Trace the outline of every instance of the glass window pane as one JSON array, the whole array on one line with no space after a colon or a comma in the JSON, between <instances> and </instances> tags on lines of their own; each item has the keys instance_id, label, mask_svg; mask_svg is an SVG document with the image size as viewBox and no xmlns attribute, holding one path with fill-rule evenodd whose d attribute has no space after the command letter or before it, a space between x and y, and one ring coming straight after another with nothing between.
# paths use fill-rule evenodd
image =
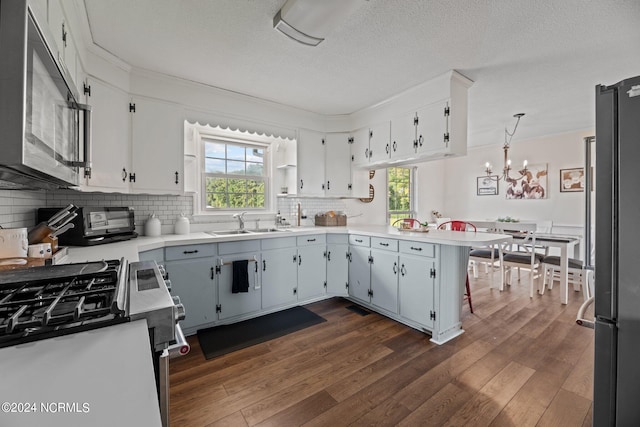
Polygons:
<instances>
[{"instance_id":1,"label":"glass window pane","mask_svg":"<svg viewBox=\"0 0 640 427\"><path fill-rule=\"evenodd\" d=\"M205 142L205 157L225 158L225 144L210 142Z\"/></svg>"},{"instance_id":2,"label":"glass window pane","mask_svg":"<svg viewBox=\"0 0 640 427\"><path fill-rule=\"evenodd\" d=\"M247 175L262 176L263 174L263 164L261 163L249 163L248 161L246 169Z\"/></svg>"},{"instance_id":3,"label":"glass window pane","mask_svg":"<svg viewBox=\"0 0 640 427\"><path fill-rule=\"evenodd\" d=\"M247 149L247 156L246 160L251 162L262 163L263 163L264 155L264 149L260 148L254 148L250 149Z\"/></svg>"},{"instance_id":4,"label":"glass window pane","mask_svg":"<svg viewBox=\"0 0 640 427\"><path fill-rule=\"evenodd\" d=\"M228 198L229 196L229 207L236 208L240 208L245 207L247 206L246 193L229 193Z\"/></svg>"},{"instance_id":5,"label":"glass window pane","mask_svg":"<svg viewBox=\"0 0 640 427\"><path fill-rule=\"evenodd\" d=\"M256 192L264 194L265 190L265 185L264 181L251 180L247 180L247 192L252 193Z\"/></svg>"},{"instance_id":6,"label":"glass window pane","mask_svg":"<svg viewBox=\"0 0 640 427\"><path fill-rule=\"evenodd\" d=\"M245 161L245 147L230 145L232 144L228 144L227 147L227 158L229 159L236 160Z\"/></svg>"},{"instance_id":7,"label":"glass window pane","mask_svg":"<svg viewBox=\"0 0 640 427\"><path fill-rule=\"evenodd\" d=\"M244 179L229 179L228 182L228 192L231 193L246 193L247 189L247 181Z\"/></svg>"},{"instance_id":8,"label":"glass window pane","mask_svg":"<svg viewBox=\"0 0 640 427\"><path fill-rule=\"evenodd\" d=\"M205 186L206 186L206 193L221 192L226 192L227 190L226 185L227 187L227 182L226 178L215 178L207 177Z\"/></svg>"},{"instance_id":9,"label":"glass window pane","mask_svg":"<svg viewBox=\"0 0 640 427\"><path fill-rule=\"evenodd\" d=\"M205 172L208 173L219 173L224 174L225 172L225 164L224 160L206 158L205 161Z\"/></svg>"},{"instance_id":10,"label":"glass window pane","mask_svg":"<svg viewBox=\"0 0 640 427\"><path fill-rule=\"evenodd\" d=\"M245 175L245 164L244 162L234 161L227 161L227 174L244 175Z\"/></svg>"},{"instance_id":11,"label":"glass window pane","mask_svg":"<svg viewBox=\"0 0 640 427\"><path fill-rule=\"evenodd\" d=\"M216 208L226 208L228 204L227 197L226 193L207 193L206 198L206 203L207 207Z\"/></svg>"}]
</instances>

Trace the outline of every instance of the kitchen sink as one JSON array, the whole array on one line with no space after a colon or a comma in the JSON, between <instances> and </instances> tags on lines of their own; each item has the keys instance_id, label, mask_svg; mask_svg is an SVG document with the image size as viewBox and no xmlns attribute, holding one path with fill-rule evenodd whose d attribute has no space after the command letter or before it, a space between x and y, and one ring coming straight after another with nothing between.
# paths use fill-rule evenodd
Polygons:
<instances>
[{"instance_id":1,"label":"kitchen sink","mask_svg":"<svg viewBox=\"0 0 640 427\"><path fill-rule=\"evenodd\" d=\"M252 234L251 233L251 232L247 230L222 230L220 231L212 231L206 233L216 236L229 235Z\"/></svg>"},{"instance_id":2,"label":"kitchen sink","mask_svg":"<svg viewBox=\"0 0 640 427\"><path fill-rule=\"evenodd\" d=\"M288 230L276 228L257 228L259 229L254 229L248 230L255 233L262 233L279 232L283 232Z\"/></svg>"}]
</instances>

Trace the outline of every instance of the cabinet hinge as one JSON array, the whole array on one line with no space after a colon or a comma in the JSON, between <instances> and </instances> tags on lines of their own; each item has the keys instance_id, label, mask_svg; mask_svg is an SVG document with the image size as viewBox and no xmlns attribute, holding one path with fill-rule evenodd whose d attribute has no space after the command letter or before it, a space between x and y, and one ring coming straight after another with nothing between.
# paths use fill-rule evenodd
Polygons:
<instances>
[{"instance_id":1,"label":"cabinet hinge","mask_svg":"<svg viewBox=\"0 0 640 427\"><path fill-rule=\"evenodd\" d=\"M450 136L449 137L449 132L448 132L444 134L444 142L447 143L449 142Z\"/></svg>"},{"instance_id":2,"label":"cabinet hinge","mask_svg":"<svg viewBox=\"0 0 640 427\"><path fill-rule=\"evenodd\" d=\"M216 267L215 265L215 273L217 274L221 274L221 266L217 265Z\"/></svg>"},{"instance_id":3,"label":"cabinet hinge","mask_svg":"<svg viewBox=\"0 0 640 427\"><path fill-rule=\"evenodd\" d=\"M436 312L434 311L430 311L430 319L435 321L436 319Z\"/></svg>"},{"instance_id":4,"label":"cabinet hinge","mask_svg":"<svg viewBox=\"0 0 640 427\"><path fill-rule=\"evenodd\" d=\"M134 103L130 103L129 106L129 112L135 113L136 111L136 104Z\"/></svg>"},{"instance_id":5,"label":"cabinet hinge","mask_svg":"<svg viewBox=\"0 0 640 427\"><path fill-rule=\"evenodd\" d=\"M348 184L348 190L352 190L352 184Z\"/></svg>"},{"instance_id":6,"label":"cabinet hinge","mask_svg":"<svg viewBox=\"0 0 640 427\"><path fill-rule=\"evenodd\" d=\"M62 26L62 39L63 45L66 49L67 45L67 32L65 28L65 24L63 21Z\"/></svg>"},{"instance_id":7,"label":"cabinet hinge","mask_svg":"<svg viewBox=\"0 0 640 427\"><path fill-rule=\"evenodd\" d=\"M85 95L91 96L91 86L85 83L83 83L83 91Z\"/></svg>"},{"instance_id":8,"label":"cabinet hinge","mask_svg":"<svg viewBox=\"0 0 640 427\"><path fill-rule=\"evenodd\" d=\"M372 138L373 136L373 132L371 129L369 133L369 138Z\"/></svg>"},{"instance_id":9,"label":"cabinet hinge","mask_svg":"<svg viewBox=\"0 0 640 427\"><path fill-rule=\"evenodd\" d=\"M369 297L373 297L373 292L370 288L367 292Z\"/></svg>"},{"instance_id":10,"label":"cabinet hinge","mask_svg":"<svg viewBox=\"0 0 640 427\"><path fill-rule=\"evenodd\" d=\"M445 107L444 110L444 116L446 117L450 116L450 107Z\"/></svg>"},{"instance_id":11,"label":"cabinet hinge","mask_svg":"<svg viewBox=\"0 0 640 427\"><path fill-rule=\"evenodd\" d=\"M221 313L221 305L219 304L217 305L216 306L216 313Z\"/></svg>"},{"instance_id":12,"label":"cabinet hinge","mask_svg":"<svg viewBox=\"0 0 640 427\"><path fill-rule=\"evenodd\" d=\"M325 290L327 287L327 283L325 280L324 285Z\"/></svg>"},{"instance_id":13,"label":"cabinet hinge","mask_svg":"<svg viewBox=\"0 0 640 427\"><path fill-rule=\"evenodd\" d=\"M348 138L348 142L349 144L353 144L354 143L354 139L355 138L352 137Z\"/></svg>"},{"instance_id":14,"label":"cabinet hinge","mask_svg":"<svg viewBox=\"0 0 640 427\"><path fill-rule=\"evenodd\" d=\"M328 252L326 251L325 250L323 254L324 258L327 258L328 256Z\"/></svg>"},{"instance_id":15,"label":"cabinet hinge","mask_svg":"<svg viewBox=\"0 0 640 427\"><path fill-rule=\"evenodd\" d=\"M413 146L415 150L418 146L418 141L416 138L413 142Z\"/></svg>"},{"instance_id":16,"label":"cabinet hinge","mask_svg":"<svg viewBox=\"0 0 640 427\"><path fill-rule=\"evenodd\" d=\"M321 141L322 145L325 145L325 139L324 138L321 140L322 142Z\"/></svg>"},{"instance_id":17,"label":"cabinet hinge","mask_svg":"<svg viewBox=\"0 0 640 427\"><path fill-rule=\"evenodd\" d=\"M132 182L136 182L136 174L134 173L129 173L129 181Z\"/></svg>"},{"instance_id":18,"label":"cabinet hinge","mask_svg":"<svg viewBox=\"0 0 640 427\"><path fill-rule=\"evenodd\" d=\"M414 118L414 126L417 126L419 123L419 117L417 116L415 117Z\"/></svg>"},{"instance_id":19,"label":"cabinet hinge","mask_svg":"<svg viewBox=\"0 0 640 427\"><path fill-rule=\"evenodd\" d=\"M369 264L373 264L374 263L374 259L373 256L369 256L368 258L368 262Z\"/></svg>"},{"instance_id":20,"label":"cabinet hinge","mask_svg":"<svg viewBox=\"0 0 640 427\"><path fill-rule=\"evenodd\" d=\"M436 276L436 270L433 268L431 268L430 271L430 278L435 278Z\"/></svg>"},{"instance_id":21,"label":"cabinet hinge","mask_svg":"<svg viewBox=\"0 0 640 427\"><path fill-rule=\"evenodd\" d=\"M297 293L297 288L293 288L293 294L296 295Z\"/></svg>"},{"instance_id":22,"label":"cabinet hinge","mask_svg":"<svg viewBox=\"0 0 640 427\"><path fill-rule=\"evenodd\" d=\"M353 163L354 159L354 155L351 155L351 160Z\"/></svg>"}]
</instances>

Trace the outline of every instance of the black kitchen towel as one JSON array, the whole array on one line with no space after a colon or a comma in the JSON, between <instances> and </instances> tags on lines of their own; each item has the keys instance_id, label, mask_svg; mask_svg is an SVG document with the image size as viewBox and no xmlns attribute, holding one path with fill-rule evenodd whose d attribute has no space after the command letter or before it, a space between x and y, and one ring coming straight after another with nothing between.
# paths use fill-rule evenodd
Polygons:
<instances>
[{"instance_id":1,"label":"black kitchen towel","mask_svg":"<svg viewBox=\"0 0 640 427\"><path fill-rule=\"evenodd\" d=\"M327 320L302 306L297 306L285 310L232 324L215 326L205 329L198 330L197 334L201 349L207 360L289 334L326 321Z\"/></svg>"},{"instance_id":2,"label":"black kitchen towel","mask_svg":"<svg viewBox=\"0 0 640 427\"><path fill-rule=\"evenodd\" d=\"M248 260L240 260L238 261L233 261L232 293L248 292L249 288L248 265Z\"/></svg>"}]
</instances>

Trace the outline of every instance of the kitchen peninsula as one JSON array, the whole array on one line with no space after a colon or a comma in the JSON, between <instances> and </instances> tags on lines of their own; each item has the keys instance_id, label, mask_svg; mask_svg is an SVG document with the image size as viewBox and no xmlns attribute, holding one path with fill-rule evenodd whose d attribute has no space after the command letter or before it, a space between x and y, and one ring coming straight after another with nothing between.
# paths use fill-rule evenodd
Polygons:
<instances>
[{"instance_id":1,"label":"kitchen peninsula","mask_svg":"<svg viewBox=\"0 0 640 427\"><path fill-rule=\"evenodd\" d=\"M509 241L512 237L499 234L431 230L427 233L421 232L401 231L392 227L359 225L344 227L306 227L228 235L217 235L213 232L197 232L186 235L167 235L159 237L142 237L132 240L93 247L70 248L68 262L81 262L100 259L126 258L130 261L153 259L165 265L173 287L172 294L179 295L188 313L183 325L186 334L193 334L199 329L219 324L231 323L292 307L336 296L344 297L409 326L430 334L434 343L441 344L463 333L461 326L461 312L470 246L485 246ZM232 294L229 285L232 261L250 260L250 288L248 293Z\"/></svg>"}]
</instances>

